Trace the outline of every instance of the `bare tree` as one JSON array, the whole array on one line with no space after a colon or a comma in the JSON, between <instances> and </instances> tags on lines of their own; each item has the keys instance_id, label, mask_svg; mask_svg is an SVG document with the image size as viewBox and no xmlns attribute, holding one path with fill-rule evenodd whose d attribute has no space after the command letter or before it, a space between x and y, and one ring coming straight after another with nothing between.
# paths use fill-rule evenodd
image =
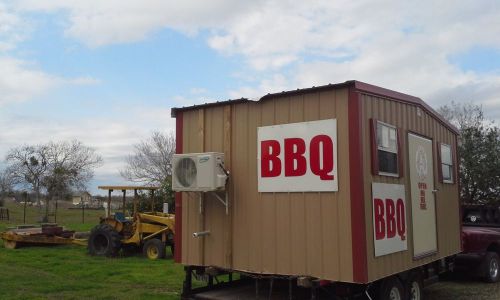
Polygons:
<instances>
[{"instance_id":1,"label":"bare tree","mask_svg":"<svg viewBox=\"0 0 500 300\"><path fill-rule=\"evenodd\" d=\"M39 207L41 212L40 193L43 188L49 194L49 198L61 193L70 189L83 189L88 182L93 176L93 170L102 164L102 158L96 154L94 149L86 146L76 140L69 142L50 142L46 144L33 146L27 145L11 149L8 153L6 159L13 180L17 183L31 188L36 194L36 202ZM46 214L48 214L48 198L47 201Z\"/></svg>"},{"instance_id":2,"label":"bare tree","mask_svg":"<svg viewBox=\"0 0 500 300\"><path fill-rule=\"evenodd\" d=\"M0 205L1 207L6 195L12 192L13 188L15 184L15 181L10 169L6 168L0 172Z\"/></svg>"},{"instance_id":3,"label":"bare tree","mask_svg":"<svg viewBox=\"0 0 500 300\"><path fill-rule=\"evenodd\" d=\"M161 184L169 180L172 173L171 161L174 153L175 153L175 137L173 133L163 133L155 130L148 139L142 141L134 146L134 154L127 157L126 161L127 165L126 168L120 171L121 176L128 180L138 182L153 184Z\"/></svg>"},{"instance_id":4,"label":"bare tree","mask_svg":"<svg viewBox=\"0 0 500 300\"><path fill-rule=\"evenodd\" d=\"M38 145L34 146L30 145L26 145L14 148L9 151L6 157L6 160L9 165L8 167L11 173L12 178L18 183L30 187L36 194L36 203L40 208L40 191L42 187L42 181L48 169L47 154L47 147L43 145Z\"/></svg>"},{"instance_id":5,"label":"bare tree","mask_svg":"<svg viewBox=\"0 0 500 300\"><path fill-rule=\"evenodd\" d=\"M51 197L65 192L72 188L73 189L84 190L88 181L94 176L94 169L102 164L102 159L95 151L95 149L85 146L79 140L74 140L70 142L50 142L46 145L47 153L48 169L43 181L43 185Z\"/></svg>"},{"instance_id":6,"label":"bare tree","mask_svg":"<svg viewBox=\"0 0 500 300\"><path fill-rule=\"evenodd\" d=\"M481 105L476 105L472 103L457 103L452 100L450 104L439 107L438 111L443 117L454 125L460 130L467 128L476 128L481 126L485 121L483 110Z\"/></svg>"}]
</instances>

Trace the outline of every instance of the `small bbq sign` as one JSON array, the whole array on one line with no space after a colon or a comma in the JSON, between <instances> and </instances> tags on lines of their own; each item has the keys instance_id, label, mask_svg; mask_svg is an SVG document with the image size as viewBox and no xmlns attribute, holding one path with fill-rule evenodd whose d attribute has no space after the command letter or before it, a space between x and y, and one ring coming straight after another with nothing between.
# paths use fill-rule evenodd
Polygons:
<instances>
[{"instance_id":1,"label":"small bbq sign","mask_svg":"<svg viewBox=\"0 0 500 300\"><path fill-rule=\"evenodd\" d=\"M407 250L406 208L405 193L405 185L376 183L372 183L373 218L374 240L375 255L376 257Z\"/></svg>"},{"instance_id":2,"label":"small bbq sign","mask_svg":"<svg viewBox=\"0 0 500 300\"><path fill-rule=\"evenodd\" d=\"M323 120L261 127L258 128L258 192L287 192L338 191L337 156L337 128L336 119Z\"/></svg>"}]
</instances>

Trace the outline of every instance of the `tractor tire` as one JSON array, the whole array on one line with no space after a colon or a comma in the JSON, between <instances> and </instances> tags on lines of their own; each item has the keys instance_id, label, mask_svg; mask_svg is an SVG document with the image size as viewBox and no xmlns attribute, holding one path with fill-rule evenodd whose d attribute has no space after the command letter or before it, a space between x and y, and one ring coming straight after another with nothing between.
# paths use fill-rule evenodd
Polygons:
<instances>
[{"instance_id":1,"label":"tractor tire","mask_svg":"<svg viewBox=\"0 0 500 300\"><path fill-rule=\"evenodd\" d=\"M111 226L107 224L99 224L92 229L90 236L88 240L88 250L90 255L98 256L102 256L113 257L117 255L121 247L121 237L119 233Z\"/></svg>"},{"instance_id":2,"label":"tractor tire","mask_svg":"<svg viewBox=\"0 0 500 300\"><path fill-rule=\"evenodd\" d=\"M143 255L149 259L160 259L165 258L166 254L166 247L165 243L158 239L153 238L145 242L144 246L143 247Z\"/></svg>"}]
</instances>

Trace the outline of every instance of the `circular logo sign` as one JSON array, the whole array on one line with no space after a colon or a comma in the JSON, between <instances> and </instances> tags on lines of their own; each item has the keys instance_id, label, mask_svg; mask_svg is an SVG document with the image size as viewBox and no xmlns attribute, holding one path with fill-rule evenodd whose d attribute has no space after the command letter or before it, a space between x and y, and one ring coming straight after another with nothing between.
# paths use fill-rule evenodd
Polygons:
<instances>
[{"instance_id":1,"label":"circular logo sign","mask_svg":"<svg viewBox=\"0 0 500 300\"><path fill-rule=\"evenodd\" d=\"M418 146L416 153L416 172L420 180L424 180L427 176L428 172L428 167L427 158L425 150L422 146Z\"/></svg>"}]
</instances>

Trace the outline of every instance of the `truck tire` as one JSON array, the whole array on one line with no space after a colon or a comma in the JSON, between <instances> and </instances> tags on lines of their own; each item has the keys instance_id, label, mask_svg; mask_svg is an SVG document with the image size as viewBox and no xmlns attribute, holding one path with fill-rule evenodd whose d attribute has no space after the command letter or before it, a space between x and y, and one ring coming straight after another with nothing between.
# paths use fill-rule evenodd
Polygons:
<instances>
[{"instance_id":1,"label":"truck tire","mask_svg":"<svg viewBox=\"0 0 500 300\"><path fill-rule=\"evenodd\" d=\"M405 287L407 295L407 299L410 300L423 300L424 298L423 289L423 285L421 273L417 271L412 271L406 281Z\"/></svg>"},{"instance_id":2,"label":"truck tire","mask_svg":"<svg viewBox=\"0 0 500 300\"><path fill-rule=\"evenodd\" d=\"M500 262L499 261L499 256L494 252L487 252L483 260L482 267L482 269L484 276L485 281L490 283L494 283L499 281L500 274L498 273L500 272L499 267Z\"/></svg>"},{"instance_id":3,"label":"truck tire","mask_svg":"<svg viewBox=\"0 0 500 300\"><path fill-rule=\"evenodd\" d=\"M376 299L383 300L407 300L405 290L401 282L398 278L394 277L388 277L390 278L383 279L380 285L379 292L379 297Z\"/></svg>"},{"instance_id":4,"label":"truck tire","mask_svg":"<svg viewBox=\"0 0 500 300\"><path fill-rule=\"evenodd\" d=\"M89 237L88 244L88 250L90 255L99 256L105 256L112 257L117 255L121 247L121 237L119 233L115 231L113 227L107 224L99 224L93 228Z\"/></svg>"},{"instance_id":5,"label":"truck tire","mask_svg":"<svg viewBox=\"0 0 500 300\"><path fill-rule=\"evenodd\" d=\"M143 255L149 259L160 259L165 258L166 253L166 245L161 240L153 238L145 242L144 246L143 247Z\"/></svg>"}]
</instances>

